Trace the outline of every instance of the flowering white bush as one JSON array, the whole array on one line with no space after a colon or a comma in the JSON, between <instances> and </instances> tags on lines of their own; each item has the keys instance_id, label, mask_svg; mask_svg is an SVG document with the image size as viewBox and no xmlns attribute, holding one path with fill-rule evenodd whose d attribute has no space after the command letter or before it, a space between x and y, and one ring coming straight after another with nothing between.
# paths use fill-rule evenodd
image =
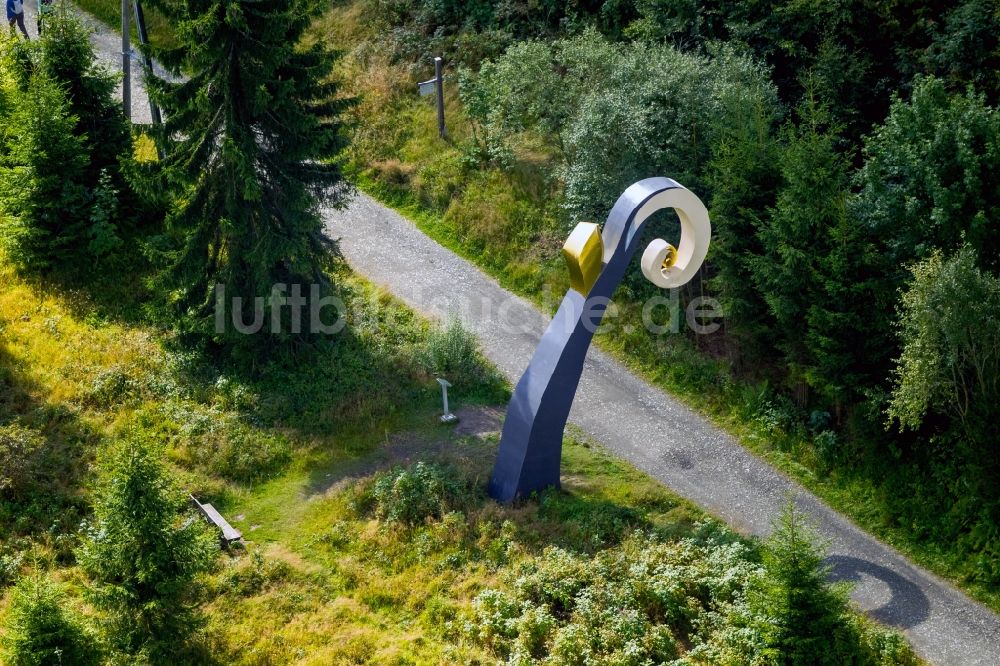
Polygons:
<instances>
[{"instance_id":1,"label":"flowering white bush","mask_svg":"<svg viewBox=\"0 0 1000 666\"><path fill-rule=\"evenodd\" d=\"M509 664L645 666L655 664L780 664L791 663L768 643L766 610L750 602L754 591L767 588L764 583L774 578L752 547L713 523L704 523L693 537L672 542L651 532L635 531L618 545L604 549L592 557L555 547L546 548L541 556L521 563L505 582L506 591L487 589L475 599L470 617L465 624L465 635ZM853 642L846 647L854 664L915 665L916 661L907 645L899 635L880 629L850 612L846 605L834 613ZM832 664L847 653L831 654Z\"/></svg>"}]
</instances>

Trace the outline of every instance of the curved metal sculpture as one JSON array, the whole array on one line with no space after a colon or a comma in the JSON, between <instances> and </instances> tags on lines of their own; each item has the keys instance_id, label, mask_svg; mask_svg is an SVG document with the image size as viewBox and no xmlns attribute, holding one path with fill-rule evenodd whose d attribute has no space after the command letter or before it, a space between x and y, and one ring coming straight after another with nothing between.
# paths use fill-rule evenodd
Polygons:
<instances>
[{"instance_id":1,"label":"curved metal sculpture","mask_svg":"<svg viewBox=\"0 0 1000 666\"><path fill-rule=\"evenodd\" d=\"M489 488L490 496L504 503L560 483L560 464L563 433L582 372L587 351L611 299L636 251L647 219L662 208L674 208L681 223L681 238L676 248L662 239L653 240L642 255L641 265L644 275L657 286L668 289L688 283L700 267L708 250L711 228L707 210L699 198L677 182L667 178L649 178L633 184L618 198L601 233L596 224L580 223L566 241L563 250L569 269L572 288L568 290L511 399L502 433L498 455Z\"/></svg>"}]
</instances>

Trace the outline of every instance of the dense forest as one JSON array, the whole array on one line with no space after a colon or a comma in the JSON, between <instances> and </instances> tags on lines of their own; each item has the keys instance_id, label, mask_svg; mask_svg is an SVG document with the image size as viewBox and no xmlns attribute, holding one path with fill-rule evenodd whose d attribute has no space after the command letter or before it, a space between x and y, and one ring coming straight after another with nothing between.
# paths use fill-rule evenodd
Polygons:
<instances>
[{"instance_id":1,"label":"dense forest","mask_svg":"<svg viewBox=\"0 0 1000 666\"><path fill-rule=\"evenodd\" d=\"M563 486L504 507L484 495L508 384L460 324L434 325L350 271L325 231L324 216L345 206L355 186L408 213L421 229L546 308L569 285L559 248L576 221L602 221L624 187L645 176L672 176L707 202L713 222L712 248L700 278L683 289L680 306L704 295L722 303L723 327L710 334L651 335L640 323L653 290L636 267L615 296L622 318L599 342L644 377L689 402L855 521L996 609L1000 607L1000 461L992 425L1000 415L1000 180L1000 6L988 1L699 2L695 0L297 0L274 6L247 0L151 0L149 52L173 75L147 84L166 121L159 127L131 124L116 99L117 77L100 64L89 29L65 3L46 15L40 39L0 39L0 663L21 664L509 663L514 664L920 664L906 640L852 609L847 586L829 582L822 541L789 503L766 541L741 536L574 430L566 433ZM444 434L436 423L439 376L451 377L470 417L490 427ZM434 56L444 56L448 137L438 137L435 110L416 91ZM192 497L210 502L242 530L245 543L225 547L192 506ZM338 335L318 335L308 316L331 298L346 324ZM220 284L232 300L233 322L261 321L269 331L251 336L219 323ZM82 8L114 25L118 2L83 0ZM677 224L663 216L645 233L670 238ZM292 308L274 286L306 286Z\"/></svg>"}]
</instances>

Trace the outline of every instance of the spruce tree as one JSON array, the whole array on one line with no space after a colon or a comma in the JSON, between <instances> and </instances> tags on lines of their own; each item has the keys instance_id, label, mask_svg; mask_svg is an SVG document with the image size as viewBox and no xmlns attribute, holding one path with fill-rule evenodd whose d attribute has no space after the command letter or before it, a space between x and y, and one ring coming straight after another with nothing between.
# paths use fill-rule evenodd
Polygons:
<instances>
[{"instance_id":1,"label":"spruce tree","mask_svg":"<svg viewBox=\"0 0 1000 666\"><path fill-rule=\"evenodd\" d=\"M843 664L864 663L859 657L858 641L851 625L846 621L849 609L845 588L832 586L827 581L828 568L823 564L824 553L816 535L790 501L774 524L774 531L767 541L763 553L766 575L750 593L748 600L755 619L756 629L764 638L768 663L778 666L839 666Z\"/></svg>"},{"instance_id":2,"label":"spruce tree","mask_svg":"<svg viewBox=\"0 0 1000 666\"><path fill-rule=\"evenodd\" d=\"M81 625L73 613L65 608L63 590L41 575L22 578L12 592L3 633L0 637L0 653L3 663L13 666L41 666L49 664L58 664L66 666L89 666L99 664L100 656L94 646L94 639Z\"/></svg>"},{"instance_id":3,"label":"spruce tree","mask_svg":"<svg viewBox=\"0 0 1000 666\"><path fill-rule=\"evenodd\" d=\"M90 578L90 597L95 607L101 611L105 638L113 651L127 660L164 662L183 653L186 638L198 624L194 605L196 576L210 567L218 546L197 518L183 516L184 496L173 482L158 453L139 437L131 437L112 446L101 462L101 472L92 522L83 526L84 539L76 553L78 562Z\"/></svg>"},{"instance_id":4,"label":"spruce tree","mask_svg":"<svg viewBox=\"0 0 1000 666\"><path fill-rule=\"evenodd\" d=\"M808 389L812 389L825 404L839 413L859 397L860 388L884 377L888 358L884 352L885 340L873 334L868 323L872 308L879 307L875 285L871 242L866 241L863 228L847 214L849 191L847 158L836 151L837 131L829 126L826 108L814 96L808 96L799 109L799 126L786 129L786 144L780 157L783 181L774 207L758 234L762 254L751 259L754 280L776 323L774 341L789 369L789 376L801 403L809 402Z\"/></svg>"},{"instance_id":5,"label":"spruce tree","mask_svg":"<svg viewBox=\"0 0 1000 666\"><path fill-rule=\"evenodd\" d=\"M5 99L0 104L0 112L5 116L2 165L4 181L11 185L0 194L0 205L11 221L6 243L13 258L21 267L35 269L57 268L62 264L73 273L80 272L94 260L122 245L120 211L136 211L135 200L122 174L121 161L128 158L131 141L129 127L114 96L116 79L98 64L87 28L62 6L46 19L46 29L40 41L5 43L3 49Z\"/></svg>"},{"instance_id":6,"label":"spruce tree","mask_svg":"<svg viewBox=\"0 0 1000 666\"><path fill-rule=\"evenodd\" d=\"M255 297L261 298L267 330L274 333L271 293L274 285L300 285L301 297L309 298L311 284L325 284L324 268L335 247L324 231L320 205L340 205L348 189L337 157L345 146L341 115L351 102L340 95L331 74L337 55L318 42L305 44L303 34L325 5L316 0L264 3L251 0L156 0L152 3L174 26L180 46L152 52L169 71L191 76L184 82L150 81L149 87L166 116L163 135L164 174L171 188L174 209L168 216L166 234L157 245L166 264L161 285L170 290L186 321L199 331L206 331L213 323L216 285L225 285L227 302L242 296L245 323L255 320ZM282 334L308 331L306 324L293 321L290 308L281 309ZM240 340L230 327L214 339L229 346ZM310 310L309 303L298 310L303 315Z\"/></svg>"},{"instance_id":7,"label":"spruce tree","mask_svg":"<svg viewBox=\"0 0 1000 666\"><path fill-rule=\"evenodd\" d=\"M13 65L8 71L19 75L16 83L8 78L4 85L9 104L2 132L4 149L0 157L0 179L4 183L0 193L0 214L7 217L2 238L7 251L15 263L23 269L40 270L51 268L61 261L73 257L84 242L89 228L87 174L89 159L82 138L75 133L78 118L71 114L69 103L62 88L42 71L26 72ZM4 59L7 66L11 64L9 52Z\"/></svg>"},{"instance_id":8,"label":"spruce tree","mask_svg":"<svg viewBox=\"0 0 1000 666\"><path fill-rule=\"evenodd\" d=\"M115 95L117 78L98 62L91 40L91 31L63 4L45 18L45 28L40 39L40 68L52 80L61 86L67 96L70 112L79 119L74 133L82 139L90 159L86 183L89 188L97 189L103 172L109 178L114 189L123 190L123 183L120 172L120 160L128 155L131 145L130 129Z\"/></svg>"},{"instance_id":9,"label":"spruce tree","mask_svg":"<svg viewBox=\"0 0 1000 666\"><path fill-rule=\"evenodd\" d=\"M769 211L774 205L777 191L782 181L780 169L776 166L780 161L780 146L773 132L777 114L773 108L762 102L743 104L731 113L731 122L720 125L718 141L708 171L713 194L711 204L713 235L711 259L715 272L710 282L724 307L726 332L734 341L732 355L737 368L742 368L754 362L773 356L774 320L757 286L749 279L754 259L764 252L758 232L764 225Z\"/></svg>"}]
</instances>

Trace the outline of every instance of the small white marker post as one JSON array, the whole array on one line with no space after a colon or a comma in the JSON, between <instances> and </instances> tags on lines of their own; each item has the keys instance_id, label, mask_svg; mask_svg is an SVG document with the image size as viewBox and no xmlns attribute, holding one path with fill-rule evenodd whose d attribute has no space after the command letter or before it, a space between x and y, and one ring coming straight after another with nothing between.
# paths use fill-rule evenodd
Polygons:
<instances>
[{"instance_id":1,"label":"small white marker post","mask_svg":"<svg viewBox=\"0 0 1000 666\"><path fill-rule=\"evenodd\" d=\"M458 422L458 417L450 412L448 397L448 388L452 386L448 381L442 378L438 378L437 380L442 389L443 407L443 414L440 419L443 424L452 424Z\"/></svg>"}]
</instances>

